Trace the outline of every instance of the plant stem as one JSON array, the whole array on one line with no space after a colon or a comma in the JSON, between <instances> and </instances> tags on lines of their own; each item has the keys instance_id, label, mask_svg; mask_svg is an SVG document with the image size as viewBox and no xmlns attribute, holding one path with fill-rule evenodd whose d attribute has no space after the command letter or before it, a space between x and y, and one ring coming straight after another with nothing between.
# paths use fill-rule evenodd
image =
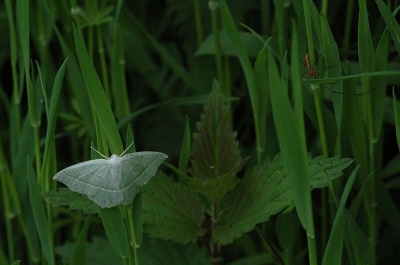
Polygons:
<instances>
[{"instance_id":1,"label":"plant stem","mask_svg":"<svg viewBox=\"0 0 400 265\"><path fill-rule=\"evenodd\" d=\"M367 94L363 101L367 117L367 123L369 146L369 162L370 160L369 166L370 166L369 170L370 174L372 174L370 182L370 206L369 204L370 210L370 216L369 229L371 249L373 261L374 265L376 262L376 241L377 237L376 232L377 234L376 227L376 193L375 186L376 178L375 169L376 171L375 164L376 159L375 156L375 149L373 121L371 94ZM369 91L370 89L370 80L368 77L365 83L364 90Z\"/></svg>"},{"instance_id":2,"label":"plant stem","mask_svg":"<svg viewBox=\"0 0 400 265\"><path fill-rule=\"evenodd\" d=\"M215 56L215 60L217 68L218 81L219 81L222 92L223 91L224 95L227 95L227 93L224 82L223 68L222 65L222 54L219 31L220 31L218 23L218 2L214 0L209 2L209 5L211 12L212 28L214 40Z\"/></svg>"},{"instance_id":3,"label":"plant stem","mask_svg":"<svg viewBox=\"0 0 400 265\"><path fill-rule=\"evenodd\" d=\"M219 245L217 243L213 242L213 234L216 229L218 225L218 202L214 202L212 207L212 211L211 222L212 222L211 227L211 232L212 234L210 244L211 255L212 263L213 265L217 265L220 264L221 258L221 253Z\"/></svg>"},{"instance_id":4,"label":"plant stem","mask_svg":"<svg viewBox=\"0 0 400 265\"><path fill-rule=\"evenodd\" d=\"M131 245L133 252L133 259L131 259L132 264L135 265L139 265L138 255L137 250L138 246L136 240L135 231L133 221L132 209L132 205L131 204L127 206L126 210L128 218L129 228L130 235L131 239Z\"/></svg>"},{"instance_id":5,"label":"plant stem","mask_svg":"<svg viewBox=\"0 0 400 265\"><path fill-rule=\"evenodd\" d=\"M308 250L309 254L309 264L312 265L317 265L317 259L316 246L315 237L314 237L307 235Z\"/></svg>"},{"instance_id":6,"label":"plant stem","mask_svg":"<svg viewBox=\"0 0 400 265\"><path fill-rule=\"evenodd\" d=\"M199 47L203 40L203 32L201 16L201 10L199 0L194 0L193 2L195 19L196 31L197 44Z\"/></svg>"},{"instance_id":7,"label":"plant stem","mask_svg":"<svg viewBox=\"0 0 400 265\"><path fill-rule=\"evenodd\" d=\"M320 86L318 86L314 93L314 97L316 109L318 124L318 128L319 136L323 154L325 158L329 158L329 153L327 143L326 133L324 123L322 109L321 105ZM321 192L321 199L322 203L321 214L321 241L322 249L324 249L327 242L327 233L328 229L327 224L327 194L324 188Z\"/></svg>"}]
</instances>

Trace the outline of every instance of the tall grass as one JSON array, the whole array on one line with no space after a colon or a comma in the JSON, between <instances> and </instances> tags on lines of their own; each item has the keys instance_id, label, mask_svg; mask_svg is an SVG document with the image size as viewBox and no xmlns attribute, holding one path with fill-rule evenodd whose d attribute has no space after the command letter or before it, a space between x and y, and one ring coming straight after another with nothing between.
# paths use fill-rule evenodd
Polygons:
<instances>
[{"instance_id":1,"label":"tall grass","mask_svg":"<svg viewBox=\"0 0 400 265\"><path fill-rule=\"evenodd\" d=\"M2 13L0 104L0 175L2 217L0 221L0 264L355 264L398 264L400 221L397 191L400 169L400 109L398 101L400 37L400 27L396 17L399 7L388 1L319 1L303 0L281 1L197 1L100 1L6 0L0 6ZM137 149L163 152L169 156L159 174L138 194L130 205L101 209L86 197L72 192L51 180L56 173L67 166L94 158L89 146L95 146L103 155L119 154L132 142ZM320 73L317 78L308 75L304 54L309 54L312 68Z\"/></svg>"}]
</instances>

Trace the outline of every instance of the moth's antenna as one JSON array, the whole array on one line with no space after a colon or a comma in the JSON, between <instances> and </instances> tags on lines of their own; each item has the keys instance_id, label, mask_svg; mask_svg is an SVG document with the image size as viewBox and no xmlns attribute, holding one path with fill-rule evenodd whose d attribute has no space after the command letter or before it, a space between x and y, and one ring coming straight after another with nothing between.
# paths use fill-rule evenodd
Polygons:
<instances>
[{"instance_id":1,"label":"moth's antenna","mask_svg":"<svg viewBox=\"0 0 400 265\"><path fill-rule=\"evenodd\" d=\"M120 156L122 157L129 149L134 143L133 141L128 147Z\"/></svg>"},{"instance_id":2,"label":"moth's antenna","mask_svg":"<svg viewBox=\"0 0 400 265\"><path fill-rule=\"evenodd\" d=\"M92 150L93 150L101 156L106 159L107 159L109 158L105 156L95 149L94 147L90 146Z\"/></svg>"}]
</instances>

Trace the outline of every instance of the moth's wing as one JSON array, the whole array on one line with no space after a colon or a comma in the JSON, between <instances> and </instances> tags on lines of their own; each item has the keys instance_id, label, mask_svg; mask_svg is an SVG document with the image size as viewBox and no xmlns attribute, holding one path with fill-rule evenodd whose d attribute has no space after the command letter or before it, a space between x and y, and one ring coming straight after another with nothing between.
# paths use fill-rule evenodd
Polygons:
<instances>
[{"instance_id":1,"label":"moth's wing","mask_svg":"<svg viewBox=\"0 0 400 265\"><path fill-rule=\"evenodd\" d=\"M147 184L151 177L155 175L158 169L161 164L168 156L162 153L156 152L135 152L137 153L128 154L122 157L121 158L121 177L120 186L123 196L123 204L130 204L143 185Z\"/></svg>"},{"instance_id":2,"label":"moth's wing","mask_svg":"<svg viewBox=\"0 0 400 265\"><path fill-rule=\"evenodd\" d=\"M75 192L87 195L88 197L102 208L108 208L113 207L121 203L123 197L117 183L113 178L113 166L119 166L110 160L102 159L96 159L77 164L64 169L56 174L53 179L57 180L65 184L70 189Z\"/></svg>"}]
</instances>

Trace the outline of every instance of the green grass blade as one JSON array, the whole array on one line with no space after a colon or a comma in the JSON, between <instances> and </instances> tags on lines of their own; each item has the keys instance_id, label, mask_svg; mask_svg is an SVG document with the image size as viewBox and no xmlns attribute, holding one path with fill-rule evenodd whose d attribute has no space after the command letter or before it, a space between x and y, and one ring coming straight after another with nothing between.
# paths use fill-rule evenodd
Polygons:
<instances>
[{"instance_id":1,"label":"green grass blade","mask_svg":"<svg viewBox=\"0 0 400 265\"><path fill-rule=\"evenodd\" d=\"M369 161L368 157L367 138L365 132L365 128L363 123L362 116L361 106L358 97L344 97L343 122L343 128L348 132L355 160L357 164L361 164L360 172L363 176L367 177L369 175L367 166ZM354 83L350 81L344 82L344 87L348 87L350 91L355 91Z\"/></svg>"},{"instance_id":2,"label":"green grass blade","mask_svg":"<svg viewBox=\"0 0 400 265\"><path fill-rule=\"evenodd\" d=\"M41 244L42 251L46 260L49 265L55 265L53 242L51 231L51 227L48 221L42 199L40 195L40 191L36 179L35 172L28 159L27 168L28 172L27 174L29 186L29 196L37 231Z\"/></svg>"},{"instance_id":3,"label":"green grass blade","mask_svg":"<svg viewBox=\"0 0 400 265\"><path fill-rule=\"evenodd\" d=\"M346 203L352 188L357 175L357 172L360 166L357 166L353 171L348 180L344 189L332 226L331 232L323 259L322 264L325 265L332 265L341 264L342 257L343 239L343 221L342 217L345 206Z\"/></svg>"},{"instance_id":4,"label":"green grass blade","mask_svg":"<svg viewBox=\"0 0 400 265\"><path fill-rule=\"evenodd\" d=\"M60 94L65 72L67 59L66 59L61 66L55 78L53 86L50 104L50 108L48 113L47 122L47 129L45 147L43 159L42 172L42 180L46 182L46 186L47 186L46 190L49 190L48 181L50 178L51 171L50 173L51 164L50 161L56 156L50 151L55 150L51 147L54 147L54 136L56 125L58 110Z\"/></svg>"},{"instance_id":5,"label":"green grass blade","mask_svg":"<svg viewBox=\"0 0 400 265\"><path fill-rule=\"evenodd\" d=\"M361 67L362 71L367 73L375 70L375 64L373 54L374 54L374 50L373 46L371 33L369 25L368 17L368 13L366 7L366 0L359 0L359 8L358 35L358 43L363 44L358 46L358 52L360 64L360 69Z\"/></svg>"},{"instance_id":6,"label":"green grass blade","mask_svg":"<svg viewBox=\"0 0 400 265\"><path fill-rule=\"evenodd\" d=\"M305 134L304 121L303 98L303 93L302 89L303 89L301 82L300 66L299 62L300 61L296 59L292 61L291 69L293 86L293 91L295 104L295 108L296 118L298 122L300 137L302 139L306 139ZM291 52L293 58L299 58L298 43L298 36L295 23L292 23L293 29L292 39ZM302 142L305 143L305 141Z\"/></svg>"},{"instance_id":7,"label":"green grass blade","mask_svg":"<svg viewBox=\"0 0 400 265\"><path fill-rule=\"evenodd\" d=\"M387 222L393 230L399 237L400 233L400 226L398 225L400 222L400 212L398 208L398 203L388 189L384 182L380 179L376 180L377 194L377 202L379 209L382 214L382 216Z\"/></svg>"},{"instance_id":8,"label":"green grass blade","mask_svg":"<svg viewBox=\"0 0 400 265\"><path fill-rule=\"evenodd\" d=\"M30 124L29 118L26 118L23 123L20 141L20 147L15 158L12 162L12 173L14 180L16 189L21 201L26 198L27 193L26 192L28 185L26 174L26 162L27 156L31 163L34 156L34 143L33 128Z\"/></svg>"},{"instance_id":9,"label":"green grass blade","mask_svg":"<svg viewBox=\"0 0 400 265\"><path fill-rule=\"evenodd\" d=\"M91 108L88 93L86 89L82 89L85 85L77 60L75 53L74 54L56 25L52 16L50 9L45 0L39 0L39 1L47 16L49 22L52 26L60 44L63 52L64 56L68 58L68 65L67 67L69 75L75 77L69 79L70 83L78 104L82 117L84 121L84 125L89 133L92 137L94 132L94 127Z\"/></svg>"},{"instance_id":10,"label":"green grass blade","mask_svg":"<svg viewBox=\"0 0 400 265\"><path fill-rule=\"evenodd\" d=\"M396 97L394 87L392 92L393 94L393 101L394 111L395 120L396 136L398 147L400 151L400 105Z\"/></svg>"},{"instance_id":11,"label":"green grass blade","mask_svg":"<svg viewBox=\"0 0 400 265\"><path fill-rule=\"evenodd\" d=\"M29 21L29 1L25 0L17 0L16 3L16 9L17 25L19 34L22 56L28 97L28 101L30 121L33 127L38 127L40 124L40 119L38 99L36 94L36 90L31 81L30 72L30 60Z\"/></svg>"},{"instance_id":12,"label":"green grass blade","mask_svg":"<svg viewBox=\"0 0 400 265\"><path fill-rule=\"evenodd\" d=\"M127 152L127 154L136 152L136 147L134 143L134 138L132 130L130 125L128 123L127 133L126 142L125 140L126 144L125 150L126 149L130 148L129 149Z\"/></svg>"},{"instance_id":13,"label":"green grass blade","mask_svg":"<svg viewBox=\"0 0 400 265\"><path fill-rule=\"evenodd\" d=\"M273 115L280 146L288 176L289 183L299 217L303 226L307 231L308 235L314 237L314 229L312 215L312 211L309 174L307 164L306 153L304 139L301 139L298 126L294 126L297 122L291 108L291 104L279 81L279 76L275 62L272 56L268 56L268 66L269 72L268 77L271 89L271 98Z\"/></svg>"},{"instance_id":14,"label":"green grass blade","mask_svg":"<svg viewBox=\"0 0 400 265\"><path fill-rule=\"evenodd\" d=\"M189 118L186 116L185 130L183 135L181 149L179 157L179 169L184 170L188 168L189 160L190 162L191 152L191 138Z\"/></svg>"},{"instance_id":15,"label":"green grass blade","mask_svg":"<svg viewBox=\"0 0 400 265\"><path fill-rule=\"evenodd\" d=\"M267 76L267 71L266 67L267 63L267 53L268 43L271 38L267 40L267 41L263 47L260 51L255 62L254 71L257 83L257 87L259 88L259 95L262 100L263 98L263 104L260 104L259 115L259 119L260 139L261 149L260 153L263 153L265 151L267 139L267 112L269 104L270 99L269 98L269 90Z\"/></svg>"},{"instance_id":16,"label":"green grass blade","mask_svg":"<svg viewBox=\"0 0 400 265\"><path fill-rule=\"evenodd\" d=\"M394 43L398 53L400 54L400 26L398 22L391 13L389 9L384 3L382 0L376 0L376 2L384 20L385 20L386 24L389 29Z\"/></svg>"},{"instance_id":17,"label":"green grass blade","mask_svg":"<svg viewBox=\"0 0 400 265\"><path fill-rule=\"evenodd\" d=\"M324 47L324 57L326 62L325 66L329 77L341 77L342 75L341 62L337 45L334 39L326 17L323 14L321 17L322 39L322 47ZM334 94L332 97L334 108L337 127L341 129L342 123L342 116L343 100L343 96L339 94ZM342 92L343 88L343 82L339 81L335 81L334 84L328 84L329 88L334 91ZM322 89L326 89L325 87Z\"/></svg>"},{"instance_id":18,"label":"green grass blade","mask_svg":"<svg viewBox=\"0 0 400 265\"><path fill-rule=\"evenodd\" d=\"M115 154L121 154L123 151L123 147L114 116L103 89L102 85L92 62L87 51L84 43L77 29L74 26L74 37L76 50L83 77L92 103L100 122L102 128L112 152Z\"/></svg>"},{"instance_id":19,"label":"green grass blade","mask_svg":"<svg viewBox=\"0 0 400 265\"><path fill-rule=\"evenodd\" d=\"M90 221L90 216L88 216L81 231L78 234L76 242L72 259L71 264L72 265L85 265L86 263L86 246L87 232L89 227Z\"/></svg>"},{"instance_id":20,"label":"green grass blade","mask_svg":"<svg viewBox=\"0 0 400 265\"><path fill-rule=\"evenodd\" d=\"M398 76L400 75L400 71L376 71L378 72L373 72L357 74L354 74L342 76L329 78L308 79L303 79L303 80L313 84L325 84L334 83L338 81L340 81L352 79L359 79L365 77L371 77L386 76L384 77L391 76Z\"/></svg>"},{"instance_id":21,"label":"green grass blade","mask_svg":"<svg viewBox=\"0 0 400 265\"><path fill-rule=\"evenodd\" d=\"M123 257L128 257L130 252L129 247L128 241L128 237L126 231L125 226L119 207L111 207L113 208L100 209L100 214L105 230L107 237L115 252L119 255Z\"/></svg>"},{"instance_id":22,"label":"green grass blade","mask_svg":"<svg viewBox=\"0 0 400 265\"><path fill-rule=\"evenodd\" d=\"M143 238L143 214L142 191L139 191L134 200L132 206L128 206L126 209L128 217L129 222L133 221L133 226L130 222L130 232L135 234L131 236L133 243L132 241L133 248L134 246L134 251L141 246ZM134 142L134 137L130 126L128 125L127 135L126 142L126 149ZM127 153L132 153L136 152L136 148L133 143L133 146L129 149Z\"/></svg>"},{"instance_id":23,"label":"green grass blade","mask_svg":"<svg viewBox=\"0 0 400 265\"><path fill-rule=\"evenodd\" d=\"M133 222L134 233L135 239L134 246L132 246L136 249L140 247L142 243L143 237L143 196L142 191L139 191L134 200L132 204ZM130 214L129 210L128 209L128 214Z\"/></svg>"},{"instance_id":24,"label":"green grass blade","mask_svg":"<svg viewBox=\"0 0 400 265\"><path fill-rule=\"evenodd\" d=\"M240 62L245 75L253 112L255 126L257 158L258 164L261 164L261 152L262 150L260 140L259 116L260 96L258 90L256 78L248 56L244 47L232 16L226 3L225 0L219 0L220 7L222 20L230 38L233 45L235 47L236 53Z\"/></svg>"},{"instance_id":25,"label":"green grass blade","mask_svg":"<svg viewBox=\"0 0 400 265\"><path fill-rule=\"evenodd\" d=\"M385 90L386 86L386 82L388 77L383 76L373 77L371 88L374 91L371 91L371 96L373 99L371 103L372 105L372 109L373 131L374 141L377 142L380 137L382 130L384 114L385 104L386 91ZM383 71L387 70L388 59L389 37L389 32L387 28L386 28L382 35L380 40L377 46L375 54L375 71Z\"/></svg>"},{"instance_id":26,"label":"green grass blade","mask_svg":"<svg viewBox=\"0 0 400 265\"><path fill-rule=\"evenodd\" d=\"M9 29L10 35L10 47L11 51L10 52L12 72L13 84L13 92L14 102L17 104L21 103L20 102L20 93L18 85L17 72L18 48L17 39L16 26L15 28L14 16L12 8L11 0L5 0L6 9L8 20Z\"/></svg>"}]
</instances>

